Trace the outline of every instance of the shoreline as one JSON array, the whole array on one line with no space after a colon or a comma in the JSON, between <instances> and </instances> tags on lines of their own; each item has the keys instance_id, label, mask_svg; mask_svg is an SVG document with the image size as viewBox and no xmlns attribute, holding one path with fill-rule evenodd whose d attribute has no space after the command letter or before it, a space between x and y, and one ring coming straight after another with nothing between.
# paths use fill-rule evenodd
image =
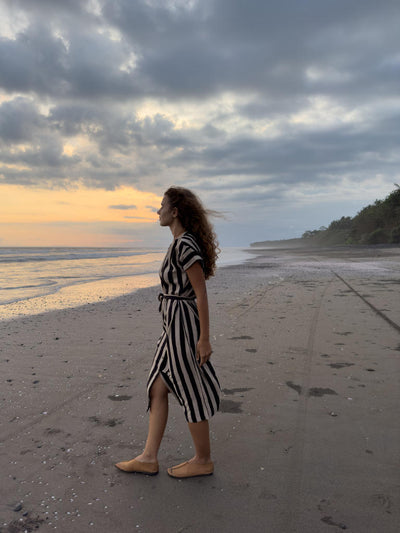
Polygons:
<instances>
[{"instance_id":1,"label":"shoreline","mask_svg":"<svg viewBox=\"0 0 400 533\"><path fill-rule=\"evenodd\" d=\"M37 296L20 301L4 304L0 306L0 323L6 321L22 319L31 316L35 316L70 309L76 309L90 305L100 304L135 292L144 288L150 288L156 286L159 279L158 274L138 274L130 276L122 276L89 282L76 283L76 284L61 288L54 293L43 296ZM126 288L130 286L131 290Z\"/></svg>"},{"instance_id":2,"label":"shoreline","mask_svg":"<svg viewBox=\"0 0 400 533\"><path fill-rule=\"evenodd\" d=\"M58 287L56 291L40 296L32 296L5 303L0 304L0 322L66 309L74 309L90 304L100 303L133 293L146 287L150 288L160 285L159 276L158 271L143 273L135 273L128 275L119 275L90 281L84 280L75 282L70 285ZM224 268L244 262L246 256L251 257L245 248L225 249L223 263L217 268ZM229 256L233 249L233 257Z\"/></svg>"},{"instance_id":3,"label":"shoreline","mask_svg":"<svg viewBox=\"0 0 400 533\"><path fill-rule=\"evenodd\" d=\"M191 440L180 406L171 397L169 419L160 454L160 474L152 478L121 474L113 465L140 452L146 438L147 424L145 385L161 326L157 300L158 286L143 289L107 301L0 322L0 364L3 394L0 457L3 481L0 491L0 533L39 527L39 531L129 531L160 533L167 531L273 531L277 533L322 533L345 527L351 531L396 533L400 517L398 445L400 429L396 423L399 402L400 334L359 297L358 293L398 324L399 316L400 253L382 257L349 254L339 257L267 251L238 266L221 267L208 283L213 360L223 391L220 412L211 420L211 442L216 467L214 476L176 482L166 475L165 469L191 455ZM352 290L336 276L335 272L348 282Z\"/></svg>"}]
</instances>

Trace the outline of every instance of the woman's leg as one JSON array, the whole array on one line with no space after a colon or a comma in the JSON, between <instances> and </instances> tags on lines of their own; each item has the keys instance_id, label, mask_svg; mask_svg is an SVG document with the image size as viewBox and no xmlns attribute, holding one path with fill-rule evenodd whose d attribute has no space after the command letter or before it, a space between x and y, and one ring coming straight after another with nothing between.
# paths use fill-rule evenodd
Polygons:
<instances>
[{"instance_id":1,"label":"woman's leg","mask_svg":"<svg viewBox=\"0 0 400 533\"><path fill-rule=\"evenodd\" d=\"M120 462L116 466L122 470L127 471L137 471L137 462L142 463L157 463L157 456L166 425L168 416L168 389L160 376L158 376L151 387L150 394L150 409L148 433L145 447L142 453L138 456L130 461Z\"/></svg>"},{"instance_id":2,"label":"woman's leg","mask_svg":"<svg viewBox=\"0 0 400 533\"><path fill-rule=\"evenodd\" d=\"M196 454L189 462L193 463L202 464L207 464L211 462L210 449L209 427L208 420L195 423L189 423L189 428L193 441L195 449Z\"/></svg>"},{"instance_id":3,"label":"woman's leg","mask_svg":"<svg viewBox=\"0 0 400 533\"><path fill-rule=\"evenodd\" d=\"M148 434L144 450L142 454L136 459L148 462L157 461L158 452L165 429L168 417L168 395L169 391L162 378L158 376L151 387L150 394L150 412L149 419Z\"/></svg>"},{"instance_id":4,"label":"woman's leg","mask_svg":"<svg viewBox=\"0 0 400 533\"><path fill-rule=\"evenodd\" d=\"M195 448L196 455L188 461L172 467L168 469L168 473L171 477L178 478L186 478L200 476L207 476L213 474L214 466L210 456L210 449L209 428L208 421L203 421L196 423L189 423L189 428Z\"/></svg>"}]
</instances>

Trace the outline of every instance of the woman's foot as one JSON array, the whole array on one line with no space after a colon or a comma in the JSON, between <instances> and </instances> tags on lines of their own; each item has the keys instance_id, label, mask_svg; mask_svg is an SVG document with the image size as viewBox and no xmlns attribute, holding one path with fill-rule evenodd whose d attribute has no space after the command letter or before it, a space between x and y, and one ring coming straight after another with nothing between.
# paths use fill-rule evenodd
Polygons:
<instances>
[{"instance_id":1,"label":"woman's foot","mask_svg":"<svg viewBox=\"0 0 400 533\"><path fill-rule=\"evenodd\" d=\"M212 463L210 456L206 457L198 457L196 454L195 456L188 460L187 463L194 464L203 465Z\"/></svg>"},{"instance_id":2,"label":"woman's foot","mask_svg":"<svg viewBox=\"0 0 400 533\"><path fill-rule=\"evenodd\" d=\"M144 461L142 455L136 458L129 461L123 461L116 464L115 465L117 468L125 472L132 473L140 473L150 475L154 475L158 474L159 468L158 461Z\"/></svg>"},{"instance_id":3,"label":"woman's foot","mask_svg":"<svg viewBox=\"0 0 400 533\"><path fill-rule=\"evenodd\" d=\"M208 476L213 474L214 468L214 463L210 460L207 461L196 458L192 458L191 460L185 462L178 465L172 467L167 470L168 474L172 477L179 478L186 478L202 476Z\"/></svg>"}]
</instances>

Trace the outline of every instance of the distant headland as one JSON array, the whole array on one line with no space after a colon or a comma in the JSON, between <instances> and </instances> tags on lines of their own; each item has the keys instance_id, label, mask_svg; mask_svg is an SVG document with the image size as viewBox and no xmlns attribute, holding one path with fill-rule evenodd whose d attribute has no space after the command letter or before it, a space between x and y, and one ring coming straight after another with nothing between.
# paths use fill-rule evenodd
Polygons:
<instances>
[{"instance_id":1,"label":"distant headland","mask_svg":"<svg viewBox=\"0 0 400 533\"><path fill-rule=\"evenodd\" d=\"M374 204L366 206L355 217L345 217L332 221L328 227L321 227L317 230L308 230L299 238L281 240L254 242L249 245L253 247L284 247L288 248L310 246L332 246L355 245L394 244L400 244L400 186L396 184L396 188L383 200L376 200Z\"/></svg>"}]
</instances>

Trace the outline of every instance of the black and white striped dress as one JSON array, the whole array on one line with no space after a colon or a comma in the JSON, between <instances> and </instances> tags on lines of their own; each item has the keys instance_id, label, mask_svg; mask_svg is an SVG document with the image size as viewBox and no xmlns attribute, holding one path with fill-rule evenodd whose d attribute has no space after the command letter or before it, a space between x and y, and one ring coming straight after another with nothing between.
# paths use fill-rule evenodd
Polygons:
<instances>
[{"instance_id":1,"label":"black and white striped dress","mask_svg":"<svg viewBox=\"0 0 400 533\"><path fill-rule=\"evenodd\" d=\"M208 361L201 368L196 358L196 347L200 332L200 326L195 294L186 272L197 260L203 265L203 261L200 249L193 235L186 232L180 237L174 240L168 250L160 270L162 293L160 297L160 307L163 323L163 330L157 346L147 385L148 398L150 403L150 389L158 375L162 377L167 386L184 408L185 416L188 422L197 422L211 418L219 408L220 398L220 386L212 364Z\"/></svg>"}]
</instances>

